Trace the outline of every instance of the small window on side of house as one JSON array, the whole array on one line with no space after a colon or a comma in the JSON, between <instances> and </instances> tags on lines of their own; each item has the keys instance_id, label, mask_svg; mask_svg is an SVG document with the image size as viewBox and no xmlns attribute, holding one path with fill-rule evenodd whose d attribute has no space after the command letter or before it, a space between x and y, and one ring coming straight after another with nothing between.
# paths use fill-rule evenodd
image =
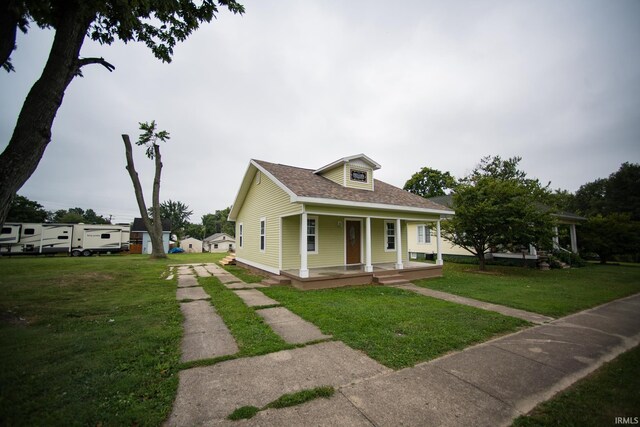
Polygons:
<instances>
[{"instance_id":1,"label":"small window on side of house","mask_svg":"<svg viewBox=\"0 0 640 427\"><path fill-rule=\"evenodd\" d=\"M243 225L241 222L238 227L239 231L238 230L239 240L239 247L242 248L243 248Z\"/></svg>"},{"instance_id":2,"label":"small window on side of house","mask_svg":"<svg viewBox=\"0 0 640 427\"><path fill-rule=\"evenodd\" d=\"M261 218L260 221L260 238L259 247L261 252L264 252L266 248L266 218Z\"/></svg>"},{"instance_id":3,"label":"small window on side of house","mask_svg":"<svg viewBox=\"0 0 640 427\"><path fill-rule=\"evenodd\" d=\"M35 229L31 228L25 228L23 232L23 235L34 235L35 233Z\"/></svg>"},{"instance_id":4,"label":"small window on side of house","mask_svg":"<svg viewBox=\"0 0 640 427\"><path fill-rule=\"evenodd\" d=\"M385 251L395 251L396 247L396 240L395 221L385 221Z\"/></svg>"}]
</instances>

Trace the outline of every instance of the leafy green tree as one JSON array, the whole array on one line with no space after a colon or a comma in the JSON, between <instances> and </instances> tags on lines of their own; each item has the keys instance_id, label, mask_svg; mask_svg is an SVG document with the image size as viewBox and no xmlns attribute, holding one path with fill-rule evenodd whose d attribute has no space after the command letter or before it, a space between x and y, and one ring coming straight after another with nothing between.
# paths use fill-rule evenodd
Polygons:
<instances>
[{"instance_id":1,"label":"leafy green tree","mask_svg":"<svg viewBox=\"0 0 640 427\"><path fill-rule=\"evenodd\" d=\"M205 226L201 224L187 223L184 229L184 235L190 237L202 240L206 236L206 230Z\"/></svg>"},{"instance_id":2,"label":"leafy green tree","mask_svg":"<svg viewBox=\"0 0 640 427\"><path fill-rule=\"evenodd\" d=\"M601 263L606 263L616 255L628 254L633 253L637 254L640 243L640 223L636 221L631 221L631 215L628 213L613 213L606 216L600 215L596 215L589 218L586 223L579 230L579 241L583 251L598 254Z\"/></svg>"},{"instance_id":3,"label":"leafy green tree","mask_svg":"<svg viewBox=\"0 0 640 427\"><path fill-rule=\"evenodd\" d=\"M98 63L111 72L115 67L101 57L81 57L80 53L84 40L88 37L102 44L110 45L118 39L124 42L137 41L146 44L157 58L164 62L170 62L176 44L185 40L204 22L209 22L217 15L219 6L224 6L235 14L244 14L244 7L234 0L157 0L135 1L101 0L5 0L0 3L0 64L8 71L14 71L10 56L16 45L17 30L27 33L30 22L40 27L53 30L55 35L48 59L42 73L29 92L19 113L13 133L6 147L0 156L0 224L4 223L12 200L17 192L36 169L50 140L53 122L68 86L76 76L82 76L82 67Z\"/></svg>"},{"instance_id":4,"label":"leafy green tree","mask_svg":"<svg viewBox=\"0 0 640 427\"><path fill-rule=\"evenodd\" d=\"M606 204L608 213L612 213L616 212L629 214L632 221L640 221L640 164L626 162L621 165L619 170L609 176L606 186Z\"/></svg>"},{"instance_id":5,"label":"leafy green tree","mask_svg":"<svg viewBox=\"0 0 640 427\"><path fill-rule=\"evenodd\" d=\"M193 212L187 205L179 201L172 201L170 199L160 204L160 212L161 218L171 220L171 233L177 235L181 240L185 235L185 228L187 225L189 219ZM149 209L149 215L153 217L152 209Z\"/></svg>"},{"instance_id":6,"label":"leafy green tree","mask_svg":"<svg viewBox=\"0 0 640 427\"><path fill-rule=\"evenodd\" d=\"M604 213L608 211L606 200L607 179L599 179L582 185L575 194L574 201L575 211L580 214L586 216L592 216Z\"/></svg>"},{"instance_id":7,"label":"leafy green tree","mask_svg":"<svg viewBox=\"0 0 640 427\"><path fill-rule=\"evenodd\" d=\"M142 188L137 171L135 169L132 152L132 147L129 136L123 133L122 137L125 147L125 152L127 163L126 168L130 176L134 189L136 199L144 225L149 234L152 245L152 251L151 258L166 258L162 238L162 218L159 199L162 164L159 142L165 142L170 139L169 132L162 130L158 130L155 121L149 123L139 123L141 132L136 145L146 147L145 152L148 158L154 160L155 170L152 192L152 206L149 210L147 209Z\"/></svg>"},{"instance_id":8,"label":"leafy green tree","mask_svg":"<svg viewBox=\"0 0 640 427\"><path fill-rule=\"evenodd\" d=\"M93 209L89 209L85 210L78 207L66 209L58 210L51 216L52 221L58 223L68 223L105 224L110 224L110 220L99 215L97 215Z\"/></svg>"},{"instance_id":9,"label":"leafy green tree","mask_svg":"<svg viewBox=\"0 0 640 427\"><path fill-rule=\"evenodd\" d=\"M629 213L631 221L640 221L640 187L640 165L626 162L621 165L618 171L611 174L606 178L600 178L582 185L575 194L575 211L585 216L593 216L600 215L605 216L615 213Z\"/></svg>"},{"instance_id":10,"label":"leafy green tree","mask_svg":"<svg viewBox=\"0 0 640 427\"><path fill-rule=\"evenodd\" d=\"M45 222L49 216L49 212L46 211L42 205L23 196L17 195L12 202L8 215L7 220L11 222L27 222L38 223Z\"/></svg>"},{"instance_id":11,"label":"leafy green tree","mask_svg":"<svg viewBox=\"0 0 640 427\"><path fill-rule=\"evenodd\" d=\"M209 214L203 215L202 219L202 223L206 229L206 237L216 233L225 233L231 236L235 236L235 226L233 222L228 221L228 216L231 208L228 207L222 210L216 210L214 214Z\"/></svg>"},{"instance_id":12,"label":"leafy green tree","mask_svg":"<svg viewBox=\"0 0 640 427\"><path fill-rule=\"evenodd\" d=\"M538 208L538 204L547 190L536 180L526 178L526 173L517 169L520 158L514 158L503 161L498 157L483 159L470 175L464 178L453 196L453 208L456 214L450 219L443 222L443 235L452 242L468 251L478 258L480 270L486 270L485 253L494 248L503 248L514 251L532 244L540 248L550 245L554 221L550 213Z\"/></svg>"},{"instance_id":13,"label":"leafy green tree","mask_svg":"<svg viewBox=\"0 0 640 427\"><path fill-rule=\"evenodd\" d=\"M414 173L411 177L405 184L403 189L426 198L445 195L450 193L457 185L457 180L448 172L442 172L438 170L426 167L424 167L418 172Z\"/></svg>"}]
</instances>

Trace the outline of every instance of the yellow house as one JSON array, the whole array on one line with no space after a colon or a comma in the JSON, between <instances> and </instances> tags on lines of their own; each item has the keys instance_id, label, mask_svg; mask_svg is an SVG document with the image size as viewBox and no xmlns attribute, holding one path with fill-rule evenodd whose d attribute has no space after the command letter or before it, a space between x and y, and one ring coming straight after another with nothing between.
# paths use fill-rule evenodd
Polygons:
<instances>
[{"instance_id":1,"label":"yellow house","mask_svg":"<svg viewBox=\"0 0 640 427\"><path fill-rule=\"evenodd\" d=\"M375 179L373 174L382 166L363 154L343 158L315 170L254 160L250 161L228 219L236 222L236 263L289 278L294 286L307 289L377 282L387 283L442 275L442 257L437 255L435 264L410 262L407 244L407 226L412 223L434 223L437 231L441 220L454 213L450 209ZM439 242L440 236L437 232L435 238Z\"/></svg>"}]
</instances>

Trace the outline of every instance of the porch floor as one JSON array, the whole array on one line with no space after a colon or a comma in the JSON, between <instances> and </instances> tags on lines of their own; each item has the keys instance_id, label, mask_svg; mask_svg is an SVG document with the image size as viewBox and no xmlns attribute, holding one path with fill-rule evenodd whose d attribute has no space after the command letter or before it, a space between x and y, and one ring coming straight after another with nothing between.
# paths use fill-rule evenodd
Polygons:
<instances>
[{"instance_id":1,"label":"porch floor","mask_svg":"<svg viewBox=\"0 0 640 427\"><path fill-rule=\"evenodd\" d=\"M373 264L373 272L365 272L364 268L364 264L345 266L336 266L316 268L309 268L309 279L356 275L369 274L399 272L404 271L395 269L395 263L379 263L377 264ZM426 269L434 267L440 267L433 263L417 262L409 261L403 263L404 270L419 269ZM283 270L282 273L288 276L300 277L299 269L293 269L289 270Z\"/></svg>"}]
</instances>

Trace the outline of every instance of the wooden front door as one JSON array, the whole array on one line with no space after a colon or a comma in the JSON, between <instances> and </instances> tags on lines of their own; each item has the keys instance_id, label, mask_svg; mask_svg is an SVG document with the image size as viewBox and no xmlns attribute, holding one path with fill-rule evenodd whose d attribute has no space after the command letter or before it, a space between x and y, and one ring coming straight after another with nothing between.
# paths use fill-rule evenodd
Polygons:
<instances>
[{"instance_id":1,"label":"wooden front door","mask_svg":"<svg viewBox=\"0 0 640 427\"><path fill-rule=\"evenodd\" d=\"M361 221L350 221L345 221L346 233L346 264L357 264L361 263Z\"/></svg>"}]
</instances>

